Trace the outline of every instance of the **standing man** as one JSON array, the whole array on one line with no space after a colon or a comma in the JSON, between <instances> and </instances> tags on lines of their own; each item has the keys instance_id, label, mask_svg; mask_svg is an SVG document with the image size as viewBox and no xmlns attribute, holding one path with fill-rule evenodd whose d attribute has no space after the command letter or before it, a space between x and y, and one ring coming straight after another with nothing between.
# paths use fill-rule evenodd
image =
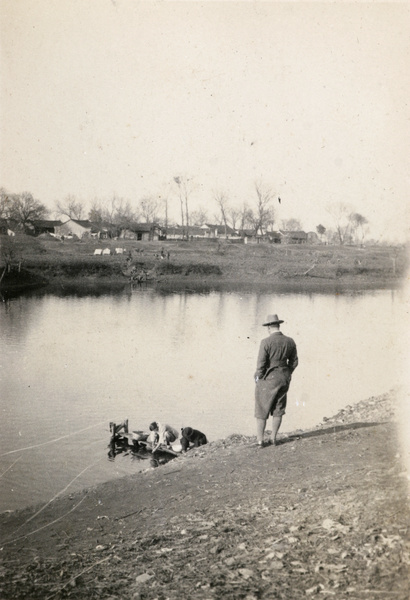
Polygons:
<instances>
[{"instance_id":1,"label":"standing man","mask_svg":"<svg viewBox=\"0 0 410 600\"><path fill-rule=\"evenodd\" d=\"M292 373L298 364L297 348L293 339L282 334L279 325L285 321L279 319L276 314L267 315L266 322L262 325L268 328L269 336L261 341L257 362L257 368L255 374L256 389L255 394L255 413L257 429L257 440L259 448L265 446L264 433L268 417L272 414L272 431L271 438L266 444L276 444L276 437L282 421L282 417L285 413L287 394L291 380Z\"/></svg>"}]
</instances>

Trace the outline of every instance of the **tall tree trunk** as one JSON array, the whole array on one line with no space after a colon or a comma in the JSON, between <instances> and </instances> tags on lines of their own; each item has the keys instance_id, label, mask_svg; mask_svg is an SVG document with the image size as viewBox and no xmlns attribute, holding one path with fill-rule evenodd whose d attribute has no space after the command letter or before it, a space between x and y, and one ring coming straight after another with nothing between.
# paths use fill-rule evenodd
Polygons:
<instances>
[{"instance_id":1,"label":"tall tree trunk","mask_svg":"<svg viewBox=\"0 0 410 600\"><path fill-rule=\"evenodd\" d=\"M183 198L180 190L180 195L181 213L181 217L182 235L183 240L184 238L184 215Z\"/></svg>"},{"instance_id":2,"label":"tall tree trunk","mask_svg":"<svg viewBox=\"0 0 410 600\"><path fill-rule=\"evenodd\" d=\"M187 241L189 238L189 220L188 201L188 194L186 190L185 193L185 211L187 230Z\"/></svg>"}]
</instances>

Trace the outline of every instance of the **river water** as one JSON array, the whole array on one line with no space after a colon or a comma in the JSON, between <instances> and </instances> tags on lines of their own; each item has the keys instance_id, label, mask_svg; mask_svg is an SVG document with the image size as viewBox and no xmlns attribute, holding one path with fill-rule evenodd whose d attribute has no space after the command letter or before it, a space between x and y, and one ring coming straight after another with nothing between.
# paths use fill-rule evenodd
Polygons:
<instances>
[{"instance_id":1,"label":"river water","mask_svg":"<svg viewBox=\"0 0 410 600\"><path fill-rule=\"evenodd\" d=\"M114 294L57 296L48 294L24 296L4 302L0 307L1 374L0 512L50 500L60 494L69 493L150 466L137 460L108 460L109 421L120 422L128 417L132 429L146 429L152 420L166 422L176 427L190 426L203 430L211 441L236 433L253 435L255 431L253 414L254 372L259 344L266 331L261 325L267 313L278 313L283 320L282 331L297 341L300 364L294 374L282 428L284 432L313 426L345 406L389 390L397 384L405 360L403 347L398 341L406 307L401 291L377 291L342 295L215 292L158 294L153 289L143 287Z\"/></svg>"}]
</instances>

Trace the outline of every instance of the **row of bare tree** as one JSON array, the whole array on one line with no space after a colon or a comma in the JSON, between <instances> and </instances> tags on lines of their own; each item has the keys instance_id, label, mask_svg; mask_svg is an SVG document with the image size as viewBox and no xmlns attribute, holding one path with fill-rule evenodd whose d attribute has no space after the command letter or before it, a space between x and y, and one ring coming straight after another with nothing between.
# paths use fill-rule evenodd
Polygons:
<instances>
[{"instance_id":1,"label":"row of bare tree","mask_svg":"<svg viewBox=\"0 0 410 600\"><path fill-rule=\"evenodd\" d=\"M213 191L213 200L217 209L210 217L208 210L202 207L191 212L190 208L191 200L195 187L192 179L178 175L174 180L176 194L180 202L181 224L182 228L187 230L189 226L196 225L200 226L207 222L237 229L252 229L256 232L265 232L273 227L275 216L273 205L274 194L268 186L261 183L255 183L256 196L252 204L244 203L240 209L230 205L227 193L220 191ZM119 226L124 226L140 222L156 222L169 227L168 212L169 197L145 196L134 207L130 201L115 194L108 200L94 199L87 215L84 203L71 195L56 203L54 214L59 218L65 217L78 220L87 219L95 223L105 222ZM29 221L45 219L51 212L28 191L21 194L8 193L3 187L0 191L0 218L6 218L16 222L24 227Z\"/></svg>"},{"instance_id":2,"label":"row of bare tree","mask_svg":"<svg viewBox=\"0 0 410 600\"><path fill-rule=\"evenodd\" d=\"M185 176L176 176L173 181L175 195L163 196L159 195L143 196L135 206L129 201L115 194L108 200L94 199L87 213L83 202L71 195L56 203L54 214L58 218L87 219L96 224L106 223L120 227L126 227L139 222L156 222L168 229L171 224L168 218L168 204L175 199L179 200L181 219L180 225L187 234L189 226L201 226L206 223L225 226L226 234L229 228L236 230L249 230L261 234L272 231L275 223L275 202L282 202L270 186L260 181L254 183L254 197L239 207L231 203L228 194L220 189L212 191L213 214L209 214L209 207L190 210L191 200L195 191L194 180ZM350 242L363 243L368 230L368 220L362 215L353 211L350 206L342 203L328 204L327 211L332 220L334 229L326 228L320 224L315 228L322 241L343 244ZM9 193L3 188L0 188L0 217L12 220L24 228L28 222L47 218L50 212L44 204L37 200L28 191L20 194ZM300 220L293 218L281 222L281 228L292 231L303 230Z\"/></svg>"}]
</instances>

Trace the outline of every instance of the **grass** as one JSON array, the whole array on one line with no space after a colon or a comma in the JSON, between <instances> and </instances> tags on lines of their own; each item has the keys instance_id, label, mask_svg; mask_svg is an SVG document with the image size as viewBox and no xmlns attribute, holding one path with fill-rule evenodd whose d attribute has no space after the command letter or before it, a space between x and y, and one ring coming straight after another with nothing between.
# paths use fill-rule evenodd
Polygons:
<instances>
[{"instance_id":1,"label":"grass","mask_svg":"<svg viewBox=\"0 0 410 600\"><path fill-rule=\"evenodd\" d=\"M156 242L140 242L133 240L82 240L61 242L49 237L41 239L22 235L14 238L1 237L2 250L1 255L3 266L5 256L11 253L13 264L20 263L24 268L50 280L96 278L128 281L123 274L127 267L127 256L131 257L131 265L139 269L153 270L158 278L188 278L192 280L221 280L247 284L267 284L273 282L310 282L319 285L328 282L349 280L361 284L382 285L402 281L407 268L406 249L402 247L370 247L309 245L289 246L264 243L258 244L241 244L222 241L218 243L214 240L185 242L172 241ZM106 256L94 256L95 248L110 248L113 254ZM169 260L160 258L161 248L170 253ZM114 249L120 247L124 249L124 255L114 255Z\"/></svg>"}]
</instances>

